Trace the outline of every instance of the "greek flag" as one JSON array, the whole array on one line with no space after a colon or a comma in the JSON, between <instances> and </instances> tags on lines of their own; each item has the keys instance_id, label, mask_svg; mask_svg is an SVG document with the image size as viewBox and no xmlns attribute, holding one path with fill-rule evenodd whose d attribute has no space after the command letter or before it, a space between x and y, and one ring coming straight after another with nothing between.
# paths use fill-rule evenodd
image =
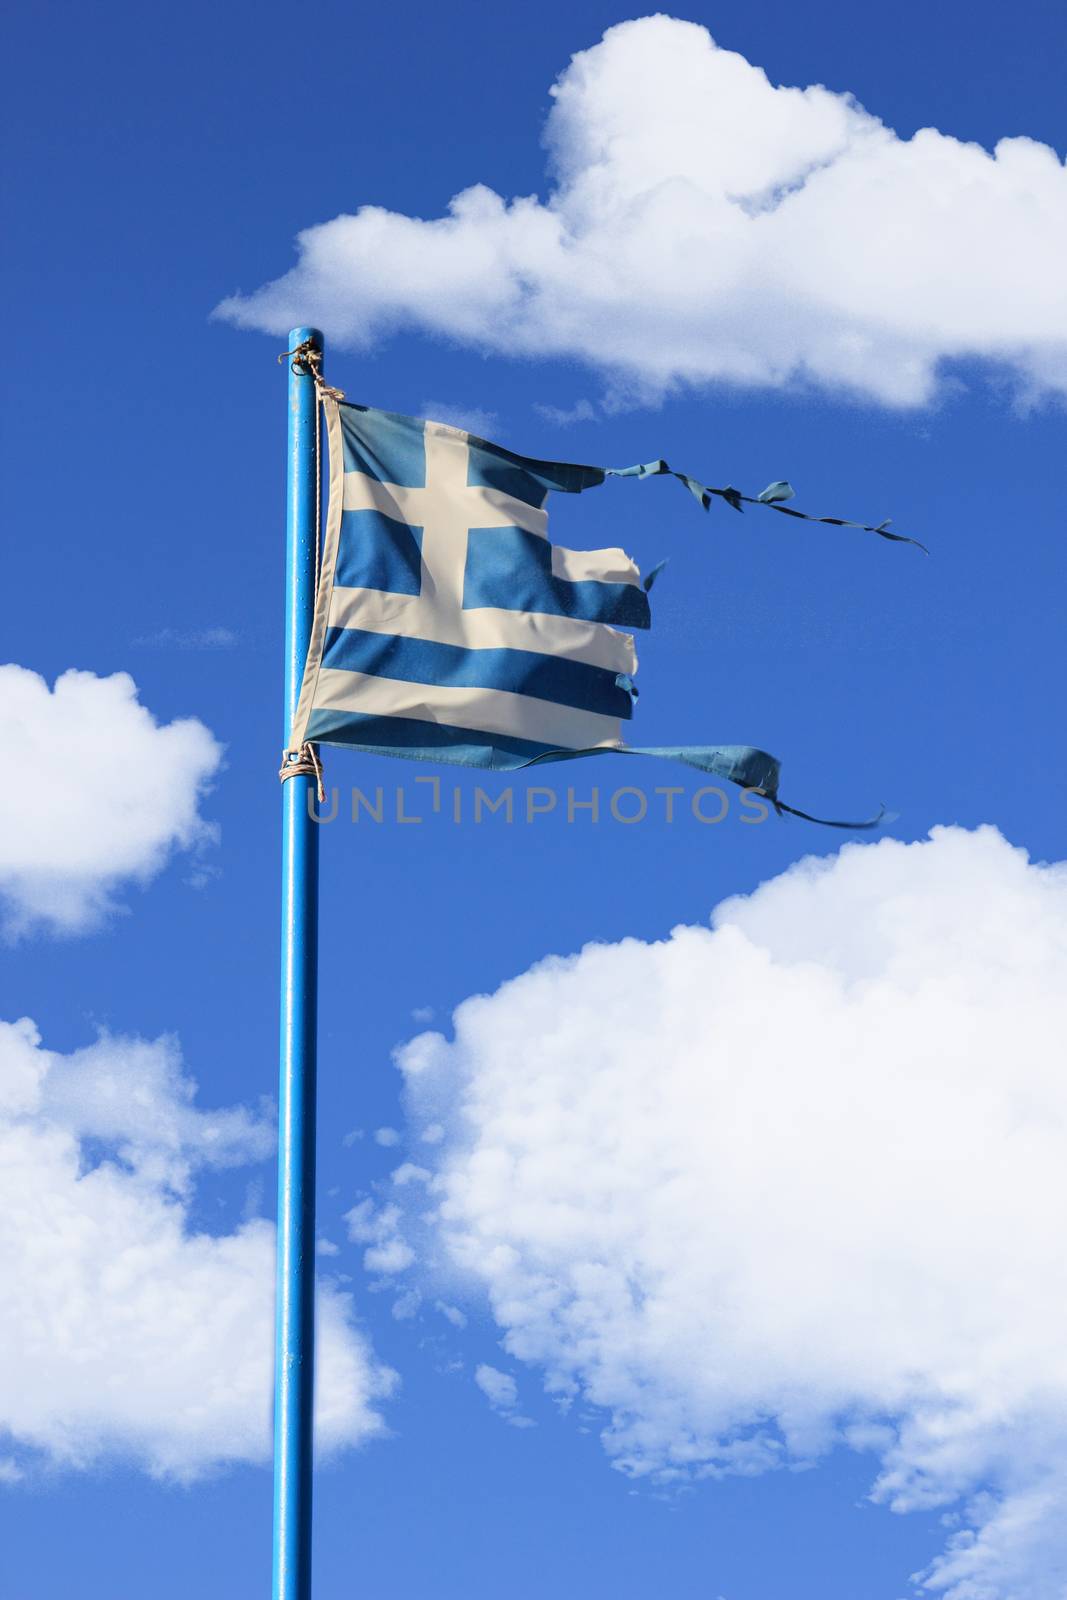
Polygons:
<instances>
[{"instance_id":1,"label":"greek flag","mask_svg":"<svg viewBox=\"0 0 1067 1600\"><path fill-rule=\"evenodd\" d=\"M529 459L449 425L341 402L327 391L322 396L329 450L329 496L312 639L289 748L324 742L378 754L496 769L511 769L598 752L668 756L777 799L779 768L774 757L748 746L637 747L624 743L622 729L634 714L636 654L630 631L650 626L649 585L622 549L570 550L549 542L546 503L550 492L577 493L601 484L614 470ZM632 477L670 469L663 462L617 474Z\"/></svg>"}]
</instances>

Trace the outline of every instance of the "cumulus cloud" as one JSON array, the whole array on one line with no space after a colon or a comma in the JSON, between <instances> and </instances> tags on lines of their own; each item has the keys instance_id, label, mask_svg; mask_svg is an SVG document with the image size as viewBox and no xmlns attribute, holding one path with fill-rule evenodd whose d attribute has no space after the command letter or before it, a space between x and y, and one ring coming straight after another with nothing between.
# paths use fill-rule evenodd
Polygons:
<instances>
[{"instance_id":1,"label":"cumulus cloud","mask_svg":"<svg viewBox=\"0 0 1067 1600\"><path fill-rule=\"evenodd\" d=\"M976 356L1004 365L1027 393L1067 392L1067 303L1061 262L1067 257L1067 175L1055 151L1026 137L1004 138L992 153L929 127L902 139L844 92L773 85L759 67L718 46L703 27L658 14L612 27L597 46L575 55L551 91L554 102L544 133L553 185L546 196L505 198L479 183L454 196L445 216L426 220L367 205L301 232L297 266L252 294L226 299L217 312L237 324L283 334L296 323L319 322L337 339L359 349L398 329L417 328L508 355L575 357L606 374L616 398L656 398L672 387L714 380L775 387L799 379L897 406L929 401L944 359Z\"/></svg>"},{"instance_id":2,"label":"cumulus cloud","mask_svg":"<svg viewBox=\"0 0 1067 1600\"><path fill-rule=\"evenodd\" d=\"M208 1113L195 1107L197 1083L183 1072L179 1043L171 1036L152 1041L104 1034L92 1045L66 1056L37 1054L36 1069L47 1059L49 1065L37 1081L40 1114L78 1138L97 1141L113 1148L120 1161L139 1176L182 1195L188 1194L196 1167L226 1168L266 1158L275 1148L272 1122L242 1106Z\"/></svg>"},{"instance_id":3,"label":"cumulus cloud","mask_svg":"<svg viewBox=\"0 0 1067 1600\"><path fill-rule=\"evenodd\" d=\"M114 905L116 891L128 881L144 884L160 871L173 850L201 850L215 835L199 813L200 800L220 764L222 750L205 725L191 718L160 725L138 699L136 684L124 673L101 679L90 672L68 671L58 678L52 691L41 676L15 665L0 666L0 745L17 754L25 782L4 785L0 795L0 906L9 938L38 926L60 933L76 933L96 924Z\"/></svg>"},{"instance_id":4,"label":"cumulus cloud","mask_svg":"<svg viewBox=\"0 0 1067 1600\"><path fill-rule=\"evenodd\" d=\"M269 1461L273 1309L274 1228L260 1218L222 1235L199 1231L191 1220L197 1171L261 1159L273 1148L273 1126L248 1110L200 1111L173 1041L107 1039L67 1057L44 1050L33 1022L0 1023L0 1385L0 1480L15 1481L35 1459L83 1469L105 1456L131 1460L155 1475L189 1479L217 1465ZM376 1404L391 1388L393 1375L377 1364L353 1320L349 1299L326 1282L319 1289L317 1426L324 1452L359 1442L382 1427Z\"/></svg>"},{"instance_id":5,"label":"cumulus cloud","mask_svg":"<svg viewBox=\"0 0 1067 1600\"><path fill-rule=\"evenodd\" d=\"M720 904L709 927L682 926L658 944L631 939L550 961L456 1010L454 1039L423 1033L401 1050L415 1140L424 1124L444 1131L419 1154L434 1170L416 1194L395 1190L381 1227L397 1260L416 1248L437 1293L487 1297L510 1356L540 1369L550 1394L603 1408L605 1448L617 1468L661 1483L811 1463L839 1444L876 1456L872 1497L898 1511L943 1506L955 1520L948 1544L918 1581L957 1600L1059 1600L1067 1577L1067 1087L1062 1044L1067 1034L1067 867L1032 864L995 831L938 828L925 843L851 844L831 858L806 860L750 895Z\"/></svg>"}]
</instances>

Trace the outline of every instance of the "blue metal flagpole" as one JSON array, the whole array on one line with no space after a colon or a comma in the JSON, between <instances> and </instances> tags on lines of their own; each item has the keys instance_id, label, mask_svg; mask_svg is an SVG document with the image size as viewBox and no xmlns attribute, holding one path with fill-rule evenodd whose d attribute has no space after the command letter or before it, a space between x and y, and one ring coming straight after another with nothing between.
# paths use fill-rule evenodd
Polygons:
<instances>
[{"instance_id":1,"label":"blue metal flagpole","mask_svg":"<svg viewBox=\"0 0 1067 1600\"><path fill-rule=\"evenodd\" d=\"M282 783L282 900L278 1222L275 1375L273 1600L310 1600L314 1338L318 827L308 811L316 779L300 774ZM284 745L288 744L310 638L314 605L319 479L316 439L317 392L309 368L291 360L288 390L288 439ZM318 330L298 327L290 333L290 350L309 340L321 352L324 340Z\"/></svg>"}]
</instances>

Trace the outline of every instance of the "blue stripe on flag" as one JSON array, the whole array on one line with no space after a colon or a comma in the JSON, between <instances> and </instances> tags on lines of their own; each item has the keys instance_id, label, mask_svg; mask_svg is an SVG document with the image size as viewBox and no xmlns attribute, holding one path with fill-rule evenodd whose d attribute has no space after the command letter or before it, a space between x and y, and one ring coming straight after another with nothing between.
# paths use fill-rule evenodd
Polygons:
<instances>
[{"instance_id":1,"label":"blue stripe on flag","mask_svg":"<svg viewBox=\"0 0 1067 1600\"><path fill-rule=\"evenodd\" d=\"M309 739L338 746L347 746L386 756L416 760L441 761L493 770L514 770L539 761L562 761L594 755L633 755L677 760L698 771L768 795L776 805L780 776L779 762L765 752L748 746L615 747L572 751L500 734L429 722L421 719L370 715L343 710L324 709L314 712L307 729Z\"/></svg>"},{"instance_id":2,"label":"blue stripe on flag","mask_svg":"<svg viewBox=\"0 0 1067 1600\"><path fill-rule=\"evenodd\" d=\"M345 472L359 472L383 482L406 487L421 488L426 486L426 465L423 421L405 416L349 404L338 406L344 449Z\"/></svg>"},{"instance_id":3,"label":"blue stripe on flag","mask_svg":"<svg viewBox=\"0 0 1067 1600\"><path fill-rule=\"evenodd\" d=\"M376 510L345 511L342 515L334 582L336 586L363 588L416 596L420 593L422 528L391 518Z\"/></svg>"},{"instance_id":4,"label":"blue stripe on flag","mask_svg":"<svg viewBox=\"0 0 1067 1600\"><path fill-rule=\"evenodd\" d=\"M421 719L369 715L345 710L320 710L313 713L308 725L308 740L351 746L386 756L420 760L446 760L458 764L489 769L510 770L551 752L555 747L506 735L429 722Z\"/></svg>"},{"instance_id":5,"label":"blue stripe on flag","mask_svg":"<svg viewBox=\"0 0 1067 1600\"><path fill-rule=\"evenodd\" d=\"M520 456L483 440L469 437L468 486L494 489L531 506L541 508L550 490L574 493L603 483L606 474L602 469L566 463L544 462Z\"/></svg>"},{"instance_id":6,"label":"blue stripe on flag","mask_svg":"<svg viewBox=\"0 0 1067 1600\"><path fill-rule=\"evenodd\" d=\"M647 594L637 585L595 580L569 581L551 573L552 545L538 535L513 526L469 529L463 599L464 609L487 607L523 612L565 616L612 625L649 628L651 620Z\"/></svg>"},{"instance_id":7,"label":"blue stripe on flag","mask_svg":"<svg viewBox=\"0 0 1067 1600\"><path fill-rule=\"evenodd\" d=\"M588 664L535 652L503 648L470 649L427 640L332 626L327 630L322 666L396 680L448 687L470 687L511 692L612 717L629 718L633 715L631 695L617 686L615 672Z\"/></svg>"}]
</instances>

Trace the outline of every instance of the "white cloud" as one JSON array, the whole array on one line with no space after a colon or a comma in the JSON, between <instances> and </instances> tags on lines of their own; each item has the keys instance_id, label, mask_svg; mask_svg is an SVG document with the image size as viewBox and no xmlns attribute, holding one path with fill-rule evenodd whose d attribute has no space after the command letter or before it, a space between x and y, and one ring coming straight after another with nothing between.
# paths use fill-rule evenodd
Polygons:
<instances>
[{"instance_id":1,"label":"white cloud","mask_svg":"<svg viewBox=\"0 0 1067 1600\"><path fill-rule=\"evenodd\" d=\"M390 1180L393 1185L401 1187L414 1183L428 1183L432 1178L432 1174L429 1169L412 1162L404 1162L391 1173Z\"/></svg>"},{"instance_id":2,"label":"white cloud","mask_svg":"<svg viewBox=\"0 0 1067 1600\"><path fill-rule=\"evenodd\" d=\"M521 1413L518 1407L518 1387L514 1377L485 1363L476 1366L474 1381L489 1401L494 1410L513 1426L524 1428L535 1426L532 1420Z\"/></svg>"},{"instance_id":3,"label":"white cloud","mask_svg":"<svg viewBox=\"0 0 1067 1600\"><path fill-rule=\"evenodd\" d=\"M407 1269L415 1260L414 1252L401 1235L399 1229L401 1214L399 1206L390 1203L378 1209L372 1199L366 1198L348 1211L344 1216L350 1241L368 1245L363 1257L363 1265L367 1271L390 1275Z\"/></svg>"},{"instance_id":4,"label":"white cloud","mask_svg":"<svg viewBox=\"0 0 1067 1600\"><path fill-rule=\"evenodd\" d=\"M513 1408L517 1403L518 1394L516 1381L512 1376L485 1364L480 1364L475 1371L474 1380L493 1406L508 1409Z\"/></svg>"},{"instance_id":5,"label":"white cloud","mask_svg":"<svg viewBox=\"0 0 1067 1600\"><path fill-rule=\"evenodd\" d=\"M435 1309L455 1327L461 1330L466 1327L468 1319L464 1312L459 1308L439 1300L435 1304Z\"/></svg>"},{"instance_id":6,"label":"white cloud","mask_svg":"<svg viewBox=\"0 0 1067 1600\"><path fill-rule=\"evenodd\" d=\"M377 1144L384 1147L393 1147L399 1142L399 1133L390 1126L382 1126L375 1131L374 1137Z\"/></svg>"},{"instance_id":7,"label":"white cloud","mask_svg":"<svg viewBox=\"0 0 1067 1600\"><path fill-rule=\"evenodd\" d=\"M276 1147L272 1124L241 1106L211 1113L195 1109L197 1082L184 1074L178 1042L167 1035L153 1041L103 1035L92 1045L66 1056L38 1054L33 1065L49 1062L38 1083L37 1104L40 1114L76 1137L104 1143L141 1178L185 1196L188 1192L195 1167L229 1167L265 1159Z\"/></svg>"},{"instance_id":8,"label":"white cloud","mask_svg":"<svg viewBox=\"0 0 1067 1600\"><path fill-rule=\"evenodd\" d=\"M561 408L548 404L535 402L534 410L547 421L557 426L570 426L581 422L597 420L597 411L588 399L580 399L570 408Z\"/></svg>"},{"instance_id":9,"label":"white cloud","mask_svg":"<svg viewBox=\"0 0 1067 1600\"><path fill-rule=\"evenodd\" d=\"M144 884L160 871L172 850L201 850L215 835L199 815L199 801L219 766L222 751L207 727L193 718L160 725L138 701L136 685L126 673L100 679L90 672L68 671L58 678L52 691L41 676L15 665L0 666L0 743L17 761L21 781L5 784L0 792L0 903L9 937L39 925L61 933L81 932L114 908L114 893L128 880Z\"/></svg>"},{"instance_id":10,"label":"white cloud","mask_svg":"<svg viewBox=\"0 0 1067 1600\"><path fill-rule=\"evenodd\" d=\"M1067 176L1054 150L1022 136L1002 139L993 153L928 127L902 140L846 93L772 86L761 69L715 44L704 27L658 14L612 27L598 45L575 56L551 92L555 101L545 131L555 185L546 197L503 198L480 183L453 197L446 216L426 221L369 205L300 233L298 265L257 292L222 302L220 316L277 334L311 320L356 349L409 326L512 355L576 357L606 374L617 398L655 398L671 387L715 380L774 387L799 377L897 406L925 402L935 390L939 363L950 357L980 357L1005 365L1025 392L1067 392L1067 307L1061 263L1067 258Z\"/></svg>"},{"instance_id":11,"label":"white cloud","mask_svg":"<svg viewBox=\"0 0 1067 1600\"><path fill-rule=\"evenodd\" d=\"M107 1039L66 1058L44 1050L32 1022L0 1023L0 1382L0 1436L15 1452L1 1476L11 1479L38 1455L77 1468L115 1454L159 1475L187 1479L220 1464L269 1461L273 1304L274 1228L259 1218L221 1236L195 1230L191 1220L194 1174L201 1168L262 1159L274 1145L271 1125L241 1108L212 1113L195 1109L195 1084L183 1076L174 1042ZM390 1390L393 1375L376 1364L351 1315L349 1299L326 1282L319 1289L317 1436L324 1452L358 1442L381 1428L375 1402Z\"/></svg>"},{"instance_id":12,"label":"white cloud","mask_svg":"<svg viewBox=\"0 0 1067 1600\"><path fill-rule=\"evenodd\" d=\"M499 429L499 419L496 412L472 406L467 407L434 400L424 400L420 409L421 415L484 438L493 434Z\"/></svg>"},{"instance_id":13,"label":"white cloud","mask_svg":"<svg viewBox=\"0 0 1067 1600\"><path fill-rule=\"evenodd\" d=\"M184 630L164 627L151 634L141 636L133 641L134 646L168 648L175 648L181 650L223 650L233 648L239 643L239 637L232 629L222 626L211 626L200 629Z\"/></svg>"},{"instance_id":14,"label":"white cloud","mask_svg":"<svg viewBox=\"0 0 1067 1600\"><path fill-rule=\"evenodd\" d=\"M400 1295L394 1302L391 1309L393 1317L399 1321L409 1320L415 1317L418 1313L422 1304L422 1295L417 1289L409 1289Z\"/></svg>"},{"instance_id":15,"label":"white cloud","mask_svg":"<svg viewBox=\"0 0 1067 1600\"><path fill-rule=\"evenodd\" d=\"M944 829L922 844L849 845L833 858L806 860L749 896L719 905L711 928L679 927L661 944L631 939L544 962L491 996L468 999L455 1014L455 1041L423 1033L400 1052L414 1126L444 1125L430 1188L389 1206L389 1240L420 1244L421 1272L455 1298L486 1293L510 1356L541 1368L548 1391L604 1409L606 1451L622 1471L658 1482L810 1463L840 1442L879 1458L874 1497L898 1510L955 1506L963 1518L922 1581L958 1600L1059 1600L1067 1574L1067 1089L1062 1050L1067 1031L1067 868L1032 865L994 830Z\"/></svg>"}]
</instances>

